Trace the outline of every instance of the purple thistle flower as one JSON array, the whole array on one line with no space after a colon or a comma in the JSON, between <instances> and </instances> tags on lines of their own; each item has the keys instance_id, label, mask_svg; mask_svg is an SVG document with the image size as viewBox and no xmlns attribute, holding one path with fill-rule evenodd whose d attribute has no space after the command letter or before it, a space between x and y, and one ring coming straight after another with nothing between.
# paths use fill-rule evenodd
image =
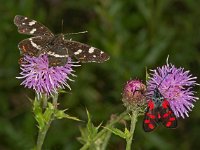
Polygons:
<instances>
[{"instance_id":1,"label":"purple thistle flower","mask_svg":"<svg viewBox=\"0 0 200 150\"><path fill-rule=\"evenodd\" d=\"M68 58L68 61L65 66L59 66L51 67L49 66L48 57L47 55L41 55L38 57L33 57L26 55L22 58L21 68L21 74L20 72L21 77L16 77L19 79L24 79L24 81L20 84L25 86L26 87L34 89L38 95L42 95L40 94L45 93L48 95L52 95L53 93L57 93L58 89L63 89L66 85L70 90L70 87L67 82L67 80L74 81L69 78L69 75L76 76L72 73L73 71L72 66L80 66L78 65L74 65L70 58Z\"/></svg>"},{"instance_id":2,"label":"purple thistle flower","mask_svg":"<svg viewBox=\"0 0 200 150\"><path fill-rule=\"evenodd\" d=\"M197 85L196 81L197 77L192 77L192 75L188 72L190 71L185 71L184 68L177 68L173 65L172 64L168 64L168 60L167 59L167 64L154 70L150 70L152 71L151 75L153 75L147 83L148 98L152 98L154 89L156 88L157 86L159 90L164 97L165 98L169 101L170 105L171 108L176 116L179 117L185 118L185 116L189 117L188 112L194 107L193 102L194 102L200 98L194 96L194 91L192 90L192 86Z\"/></svg>"}]
</instances>

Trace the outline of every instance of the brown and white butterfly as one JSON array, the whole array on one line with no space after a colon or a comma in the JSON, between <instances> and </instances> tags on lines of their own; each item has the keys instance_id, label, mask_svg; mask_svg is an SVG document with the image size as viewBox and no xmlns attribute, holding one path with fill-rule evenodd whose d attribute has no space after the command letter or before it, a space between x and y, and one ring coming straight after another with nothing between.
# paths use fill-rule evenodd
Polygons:
<instances>
[{"instance_id":1,"label":"brown and white butterfly","mask_svg":"<svg viewBox=\"0 0 200 150\"><path fill-rule=\"evenodd\" d=\"M62 66L66 64L68 56L69 57L74 57L81 62L86 63L90 62L94 62L101 63L109 59L109 56L104 52L94 47L75 41L65 39L63 34L54 35L49 29L40 23L36 21L24 16L16 15L14 19L14 23L18 28L18 32L22 34L32 35L33 37L26 39L22 40L19 44L18 46L22 55L27 55L34 56L38 57L41 54L46 54L48 55L49 65L52 66Z\"/></svg>"}]
</instances>

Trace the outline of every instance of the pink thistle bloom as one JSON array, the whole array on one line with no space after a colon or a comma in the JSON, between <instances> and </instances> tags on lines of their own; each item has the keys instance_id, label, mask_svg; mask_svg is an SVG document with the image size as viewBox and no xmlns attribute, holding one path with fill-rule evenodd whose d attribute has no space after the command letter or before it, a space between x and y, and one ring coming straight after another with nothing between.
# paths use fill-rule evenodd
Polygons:
<instances>
[{"instance_id":1,"label":"pink thistle bloom","mask_svg":"<svg viewBox=\"0 0 200 150\"><path fill-rule=\"evenodd\" d=\"M74 72L72 68L74 66L80 66L78 65L74 65L70 58L68 58L68 62L63 66L59 66L51 67L49 66L48 57L47 55L41 55L38 57L33 57L26 55L22 58L22 62L20 68L22 70L20 74L22 76L20 77L16 77L19 79L23 79L23 82L20 84L31 89L34 89L38 95L40 95L46 93L47 95L51 95L58 92L58 89L64 89L66 85L70 90L70 87L67 82L67 80L74 81L69 78L69 75L74 76L76 76L71 72Z\"/></svg>"},{"instance_id":2,"label":"pink thistle bloom","mask_svg":"<svg viewBox=\"0 0 200 150\"><path fill-rule=\"evenodd\" d=\"M146 91L146 87L141 81L137 80L131 80L127 82L124 88L124 90L122 94L123 97L122 100L123 101L125 106L129 109L141 109L141 108L146 102L145 95L144 95Z\"/></svg>"},{"instance_id":3,"label":"pink thistle bloom","mask_svg":"<svg viewBox=\"0 0 200 150\"><path fill-rule=\"evenodd\" d=\"M152 98L154 89L156 88L157 86L160 92L163 96L165 98L169 101L170 105L171 108L176 116L176 117L180 117L185 118L185 116L189 117L188 112L191 111L194 106L193 103L200 98L194 96L194 92L195 93L192 89L193 86L198 85L196 82L197 77L193 77L189 72L190 71L185 71L184 68L177 68L173 65L172 64L168 64L168 60L167 59L167 64L154 70L150 70L152 71L151 75L153 75L147 83L148 99Z\"/></svg>"}]
</instances>

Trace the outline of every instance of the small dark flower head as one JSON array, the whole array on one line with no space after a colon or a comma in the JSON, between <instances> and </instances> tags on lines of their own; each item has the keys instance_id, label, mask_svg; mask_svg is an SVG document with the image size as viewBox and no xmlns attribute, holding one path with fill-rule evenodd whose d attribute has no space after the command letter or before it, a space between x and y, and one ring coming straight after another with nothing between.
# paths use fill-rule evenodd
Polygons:
<instances>
[{"instance_id":1,"label":"small dark flower head","mask_svg":"<svg viewBox=\"0 0 200 150\"><path fill-rule=\"evenodd\" d=\"M68 80L73 81L68 77L71 76L69 75L74 76L72 67L78 65L74 65L70 58L68 58L68 62L63 66L59 66L51 67L49 66L48 57L47 55L41 55L38 57L33 57L26 55L21 60L21 65L20 67L22 71L20 72L21 77L16 77L19 79L23 79L23 82L20 84L31 89L35 90L38 95L44 94L51 95L58 92L58 89L64 89L66 85L70 90L70 87L67 82Z\"/></svg>"},{"instance_id":2,"label":"small dark flower head","mask_svg":"<svg viewBox=\"0 0 200 150\"><path fill-rule=\"evenodd\" d=\"M124 90L122 94L123 97L122 100L124 104L127 108L131 110L136 109L141 109L141 108L145 103L146 102L145 97L146 87L141 81L137 80L131 80L129 81L128 81L124 88Z\"/></svg>"},{"instance_id":3,"label":"small dark flower head","mask_svg":"<svg viewBox=\"0 0 200 150\"><path fill-rule=\"evenodd\" d=\"M154 70L150 70L152 71L150 80L147 83L147 91L148 99L151 99L153 95L153 92L157 86L159 90L164 97L165 98L169 101L170 105L171 108L176 116L179 117L185 118L185 116L189 117L188 112L191 111L194 106L193 103L199 98L194 96L194 92L195 93L192 89L193 85L198 85L196 82L197 77L193 77L190 73L189 71L185 71L184 68L177 68L173 65L172 64L168 64L167 60L167 64Z\"/></svg>"}]
</instances>

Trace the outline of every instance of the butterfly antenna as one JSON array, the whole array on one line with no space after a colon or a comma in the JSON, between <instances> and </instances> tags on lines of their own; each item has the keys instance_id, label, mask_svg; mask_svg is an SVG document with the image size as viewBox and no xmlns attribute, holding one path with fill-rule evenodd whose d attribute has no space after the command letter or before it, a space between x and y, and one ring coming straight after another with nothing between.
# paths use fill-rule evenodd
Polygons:
<instances>
[{"instance_id":1,"label":"butterfly antenna","mask_svg":"<svg viewBox=\"0 0 200 150\"><path fill-rule=\"evenodd\" d=\"M82 31L80 32L74 33L70 33L64 34L65 36L69 35L82 34L89 32L87 31Z\"/></svg>"},{"instance_id":2,"label":"butterfly antenna","mask_svg":"<svg viewBox=\"0 0 200 150\"><path fill-rule=\"evenodd\" d=\"M62 18L61 27L62 31L61 34L63 31L63 26L64 22Z\"/></svg>"}]
</instances>

